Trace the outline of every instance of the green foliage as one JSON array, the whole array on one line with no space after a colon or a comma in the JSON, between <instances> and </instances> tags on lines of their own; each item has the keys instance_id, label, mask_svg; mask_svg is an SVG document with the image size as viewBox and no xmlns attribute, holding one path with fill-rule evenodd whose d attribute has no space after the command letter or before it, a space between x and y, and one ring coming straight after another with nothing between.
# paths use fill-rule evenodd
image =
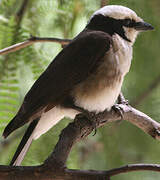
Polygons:
<instances>
[{"instance_id":1,"label":"green foliage","mask_svg":"<svg viewBox=\"0 0 160 180\"><path fill-rule=\"evenodd\" d=\"M21 22L18 21L16 14L19 10L23 0L0 0L0 49L7 47L18 42L21 42L30 37L30 34L37 36L46 37L72 38L83 29L93 11L99 8L100 4L99 0L92 1L88 0L61 0L57 1L51 0L29 0L28 6ZM91 136L76 146L69 157L68 164L69 168L94 169L107 169L116 167L131 163L159 163L159 143L149 137L137 128L125 121L120 124L116 123L99 129L97 135L93 137ZM8 55L0 56L0 135L6 125L16 113L26 93L33 83L45 69L49 63L61 49L60 44L50 43L38 43ZM139 1L134 0L124 1L120 0L114 1L109 0L111 4L120 4L132 8L147 21L154 25L156 29L155 31L142 34L137 40L134 49L134 55L131 70L125 79L123 87L123 91L125 95L131 103L148 88L155 78L160 75L159 69L160 65L159 56L159 41L160 33L159 28L160 0L150 1L143 0ZM60 132L70 121L65 119L36 141L34 142L22 165L33 165L42 163L51 152L58 139ZM158 120L160 116L160 103L159 99L160 95L159 86L137 107L141 110L155 119ZM8 164L20 140L19 135L23 132L25 128L17 131L12 135L13 139L9 146L5 147L0 146L0 160L1 164ZM142 179L159 179L160 175L156 173L133 173L122 175L112 178L113 180Z\"/></svg>"},{"instance_id":2,"label":"green foliage","mask_svg":"<svg viewBox=\"0 0 160 180\"><path fill-rule=\"evenodd\" d=\"M9 54L9 55L0 58L0 69L1 67L0 76L0 118L2 123L0 127L1 129L5 129L4 128L9 120L9 119L13 117L17 109L18 101L18 91L19 87L18 84L16 66L17 68L17 57L14 55ZM2 48L3 48L12 44L14 37L15 31L16 25L15 27L15 22L13 16L11 16L5 23L3 22L0 23L1 31L0 41L2 42L1 47Z\"/></svg>"},{"instance_id":3,"label":"green foliage","mask_svg":"<svg viewBox=\"0 0 160 180\"><path fill-rule=\"evenodd\" d=\"M40 55L38 54L33 46L29 47L21 50L20 51L3 56L0 57L0 70L1 68L0 75L0 115L1 123L0 127L2 131L6 125L13 117L16 113L19 106L26 92L33 82L42 72L46 66L45 58L42 59ZM5 17L5 12L4 14L2 10L11 11L11 7L16 1L14 3L10 1L6 2L2 1L2 8L0 9L3 14L1 15L2 19L0 22L0 49L4 48L16 43L26 40L29 36L29 31L22 27L19 27L19 23L16 18L16 12L13 11L10 16ZM23 80L27 76L28 78L25 83ZM32 71L30 75L28 75L28 71Z\"/></svg>"}]
</instances>

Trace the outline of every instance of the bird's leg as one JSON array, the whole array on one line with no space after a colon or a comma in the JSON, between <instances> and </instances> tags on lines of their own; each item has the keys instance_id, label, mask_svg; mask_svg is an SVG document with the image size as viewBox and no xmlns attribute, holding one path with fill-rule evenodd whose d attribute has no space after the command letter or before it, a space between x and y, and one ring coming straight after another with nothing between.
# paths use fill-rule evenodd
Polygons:
<instances>
[{"instance_id":1,"label":"bird's leg","mask_svg":"<svg viewBox=\"0 0 160 180\"><path fill-rule=\"evenodd\" d=\"M87 111L86 114L87 119L92 123L93 128L94 132L93 136L95 136L97 132L97 126L99 125L98 122L96 115L96 113L95 112L91 112Z\"/></svg>"},{"instance_id":2,"label":"bird's leg","mask_svg":"<svg viewBox=\"0 0 160 180\"><path fill-rule=\"evenodd\" d=\"M72 105L72 108L79 111L80 112L90 121L93 127L93 131L94 129L95 131L93 135L94 136L95 135L97 131L98 121L96 115L96 113L94 112L90 112L82 108L75 105Z\"/></svg>"},{"instance_id":3,"label":"bird's leg","mask_svg":"<svg viewBox=\"0 0 160 180\"><path fill-rule=\"evenodd\" d=\"M118 101L117 99L118 103L112 106L112 109L121 116L121 119L123 119L123 112L124 114L123 109L118 105L121 104L128 105L128 100L125 99L122 93L121 91L118 97Z\"/></svg>"},{"instance_id":4,"label":"bird's leg","mask_svg":"<svg viewBox=\"0 0 160 180\"><path fill-rule=\"evenodd\" d=\"M123 109L118 105L120 104L115 104L112 106L112 110L116 112L121 118L122 121L123 118L123 112L124 114Z\"/></svg>"}]
</instances>

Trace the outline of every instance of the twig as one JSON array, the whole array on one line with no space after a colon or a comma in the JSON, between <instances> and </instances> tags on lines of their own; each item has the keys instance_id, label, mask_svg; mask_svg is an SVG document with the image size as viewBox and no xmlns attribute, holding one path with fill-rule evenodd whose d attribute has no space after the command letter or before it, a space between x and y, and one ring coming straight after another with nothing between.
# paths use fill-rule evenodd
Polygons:
<instances>
[{"instance_id":1,"label":"twig","mask_svg":"<svg viewBox=\"0 0 160 180\"><path fill-rule=\"evenodd\" d=\"M160 172L160 165L156 164L133 164L125 166L119 168L106 171L86 170L74 170L65 168L60 170L59 171L57 167L57 170L55 174L55 169L51 169L46 166L37 166L31 167L33 166L14 167L4 166L0 166L0 171L4 173L2 174L1 175L1 179L6 180L22 180L20 179L26 180L30 179L31 180L62 180L60 179L67 180L108 180L110 176L111 177L122 173L137 171L151 171ZM10 171L10 176L6 176L8 175L8 171Z\"/></svg>"},{"instance_id":2,"label":"twig","mask_svg":"<svg viewBox=\"0 0 160 180\"><path fill-rule=\"evenodd\" d=\"M143 93L139 96L131 103L133 107L134 105L136 107L137 106L145 100L143 99L146 99L153 91L155 89L160 85L160 74L151 84Z\"/></svg>"},{"instance_id":3,"label":"twig","mask_svg":"<svg viewBox=\"0 0 160 180\"><path fill-rule=\"evenodd\" d=\"M28 4L29 2L29 0L24 0L22 3L22 4L19 10L16 14L17 22L18 25L20 25L22 21L24 15Z\"/></svg>"},{"instance_id":4,"label":"twig","mask_svg":"<svg viewBox=\"0 0 160 180\"><path fill-rule=\"evenodd\" d=\"M46 38L42 37L44 38L36 37L33 36L27 40L23 42L18 43L8 47L1 50L0 51L0 55L4 55L10 53L10 52L14 52L21 49L33 44L39 42L55 42L59 43L63 46L68 44L71 40L67 39L51 38Z\"/></svg>"},{"instance_id":5,"label":"twig","mask_svg":"<svg viewBox=\"0 0 160 180\"><path fill-rule=\"evenodd\" d=\"M160 123L159 123L155 121L145 114L130 106L121 104L119 105L121 109L125 112L123 116L123 118L136 126L154 138L158 140L160 140Z\"/></svg>"},{"instance_id":6,"label":"twig","mask_svg":"<svg viewBox=\"0 0 160 180\"><path fill-rule=\"evenodd\" d=\"M80 180L90 179L95 180L102 180L121 173L124 173L133 171L148 170L160 172L160 165L154 164L139 164L123 166L123 167L106 171L93 171L73 170L67 169L65 166L66 161L71 150L74 144L90 134L93 130L93 126L92 121L87 119L83 114L78 114L75 119L74 122L70 123L61 133L59 140L52 154L45 161L43 165L39 166L30 167L22 166L18 167L0 166L0 177L4 180L9 180L13 179L20 180L18 179L42 180L40 179L47 180L53 180L51 179L58 180L63 179L69 180L73 179ZM150 135L154 138L160 140L160 124L149 117L143 113L131 107L124 104L120 104L119 107L124 111L123 117L127 120L141 129ZM110 122L116 121L121 119L121 116L113 110L109 111L105 111L96 115L97 123L97 127L102 126Z\"/></svg>"},{"instance_id":7,"label":"twig","mask_svg":"<svg viewBox=\"0 0 160 180\"><path fill-rule=\"evenodd\" d=\"M118 168L113 169L108 171L108 173L110 176L114 176L122 173L126 173L136 171L145 171L143 170L148 171L153 171L160 172L160 165L158 164L132 164L128 165Z\"/></svg>"},{"instance_id":8,"label":"twig","mask_svg":"<svg viewBox=\"0 0 160 180\"><path fill-rule=\"evenodd\" d=\"M53 167L52 161L56 161L58 164L62 165L63 164L64 165L67 159L68 155L71 150L72 146L78 141L87 136L92 132L93 128L93 127L90 120L87 120L87 118L85 118L83 114L77 115L74 122L69 124L61 133L59 141L55 147L54 151L53 152L45 162L47 164L52 164ZM158 140L160 140L160 123L159 123L155 121L145 114L135 109L130 106L122 104L117 105L122 109L123 113L123 118L138 127L146 133L150 135L152 137ZM110 122L121 120L121 116L118 114L113 110L109 111L111 112L105 111L96 115L97 123L97 127L101 127Z\"/></svg>"}]
</instances>

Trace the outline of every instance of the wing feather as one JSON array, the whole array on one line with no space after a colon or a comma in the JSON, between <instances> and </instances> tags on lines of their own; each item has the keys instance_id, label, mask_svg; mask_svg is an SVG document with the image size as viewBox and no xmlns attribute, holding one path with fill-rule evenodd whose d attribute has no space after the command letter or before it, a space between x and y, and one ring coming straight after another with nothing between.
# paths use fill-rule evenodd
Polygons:
<instances>
[{"instance_id":1,"label":"wing feather","mask_svg":"<svg viewBox=\"0 0 160 180\"><path fill-rule=\"evenodd\" d=\"M111 42L111 37L107 34L103 32L99 31L93 31L85 30L79 34L72 42L61 51L39 78L33 85L29 91L26 95L23 103L15 118L9 123L5 130L5 136L9 134L14 130L18 128L28 122L30 117L38 111L43 108L50 103L56 106L74 87L76 85L86 79L93 70L97 66L99 62L107 51L109 50Z\"/></svg>"}]
</instances>

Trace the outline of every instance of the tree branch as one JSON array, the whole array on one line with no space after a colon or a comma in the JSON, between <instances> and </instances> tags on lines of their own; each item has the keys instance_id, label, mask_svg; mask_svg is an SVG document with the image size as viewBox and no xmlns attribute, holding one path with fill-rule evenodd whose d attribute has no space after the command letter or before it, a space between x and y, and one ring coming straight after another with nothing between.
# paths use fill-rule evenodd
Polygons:
<instances>
[{"instance_id":1,"label":"tree branch","mask_svg":"<svg viewBox=\"0 0 160 180\"><path fill-rule=\"evenodd\" d=\"M19 10L16 14L16 16L18 27L21 23L26 10L27 6L29 2L29 0L23 0L22 4Z\"/></svg>"},{"instance_id":2,"label":"tree branch","mask_svg":"<svg viewBox=\"0 0 160 180\"><path fill-rule=\"evenodd\" d=\"M85 179L89 180L90 179L95 180L99 179L102 180L118 174L132 171L143 170L160 171L160 165L155 165L149 164L145 165L143 164L133 165L129 165L119 168L106 171L89 171L75 170L67 169L65 165L69 154L74 144L87 136L92 132L93 128L93 123L90 119L89 121L84 114L80 114L76 116L75 120L71 123L62 131L57 144L54 149L53 153L46 159L43 165L31 167L32 166L24 166L14 167L4 166L0 166L0 177L3 177L3 180L9 180L14 179L18 180L21 179L42 180L40 179L46 180L50 180L54 179L55 180L64 179L69 180L74 179L79 180ZM123 104L119 104L119 106L123 112L123 120L126 119L131 123L135 125L154 138L160 140L160 124L152 119L148 116L141 112L135 109L130 106ZM111 111L105 111L96 115L96 122L97 128L102 126L110 122L115 122L113 121L121 120L121 116L112 109Z\"/></svg>"},{"instance_id":3,"label":"tree branch","mask_svg":"<svg viewBox=\"0 0 160 180\"><path fill-rule=\"evenodd\" d=\"M151 171L160 172L160 165L156 164L130 164L132 165L127 165L122 167L106 171L86 170L74 170L65 168L63 169L58 169L56 170L50 167L44 166L33 166L35 167L29 166L20 167L10 166L4 166L0 165L0 177L4 180L29 180L27 179L34 180L74 180L107 180L107 178L120 174L125 173L136 171ZM9 176L8 177L8 172L10 172ZM2 172L4 173L2 175L1 171Z\"/></svg>"},{"instance_id":4,"label":"tree branch","mask_svg":"<svg viewBox=\"0 0 160 180\"><path fill-rule=\"evenodd\" d=\"M46 37L47 38L43 37L39 37L31 36L32 37L27 40L23 42L18 43L5 48L1 50L0 51L0 55L5 55L9 53L14 52L21 49L38 42L53 42L60 43L62 46L63 47L68 44L71 40L69 39L50 38ZM24 0L20 9L17 13L17 17L18 27L19 25L20 24L24 14L26 8L28 4L29 0ZM107 0L101 0L101 7L102 7L108 4L110 2Z\"/></svg>"},{"instance_id":5,"label":"tree branch","mask_svg":"<svg viewBox=\"0 0 160 180\"><path fill-rule=\"evenodd\" d=\"M80 115L77 115L73 123L70 123L62 132L60 136L59 141L55 147L54 151L53 152L45 162L45 164L50 164L50 162L53 166L52 162L55 161L59 163L57 164L65 164L69 153L70 152L73 145L78 141L79 141L90 134L94 128L93 127L91 121L86 118L83 114L78 114ZM160 140L160 124L152 119L150 117L143 113L135 109L130 106L121 104L117 104L123 112L123 120L126 120L133 124L155 139ZM108 123L116 121L121 120L121 116L118 114L113 110L109 111L105 111L96 115L96 117L97 123L96 121L97 128L103 126Z\"/></svg>"},{"instance_id":6,"label":"tree branch","mask_svg":"<svg viewBox=\"0 0 160 180\"><path fill-rule=\"evenodd\" d=\"M18 43L8 47L1 50L0 51L0 55L4 55L10 53L10 52L14 52L21 49L33 44L39 42L55 42L59 43L63 46L67 45L71 40L67 39L51 38L39 37L35 37L33 36L27 40L23 42Z\"/></svg>"},{"instance_id":7,"label":"tree branch","mask_svg":"<svg viewBox=\"0 0 160 180\"><path fill-rule=\"evenodd\" d=\"M136 171L153 171L160 172L160 165L158 164L129 164L131 165L121 166L123 167L113 169L108 171L109 176L114 176L122 173L126 173Z\"/></svg>"}]
</instances>

